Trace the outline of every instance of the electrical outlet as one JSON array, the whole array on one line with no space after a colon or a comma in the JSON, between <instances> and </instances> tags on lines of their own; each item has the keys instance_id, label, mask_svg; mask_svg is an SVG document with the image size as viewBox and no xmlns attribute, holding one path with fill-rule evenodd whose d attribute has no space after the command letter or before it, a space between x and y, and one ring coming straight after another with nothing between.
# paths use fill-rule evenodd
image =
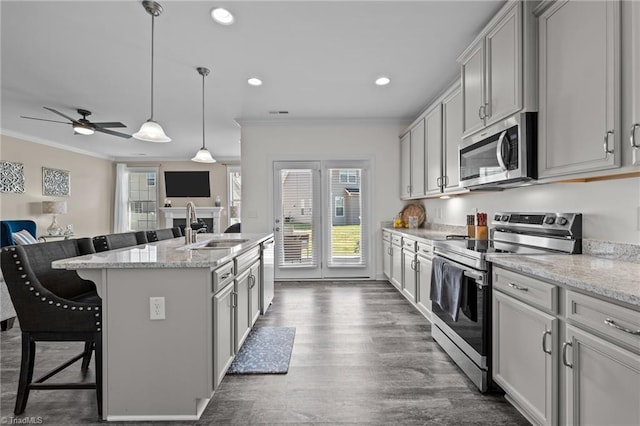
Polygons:
<instances>
[{"instance_id":1,"label":"electrical outlet","mask_svg":"<svg viewBox=\"0 0 640 426\"><path fill-rule=\"evenodd\" d=\"M149 301L150 303L150 320L162 320L166 319L165 308L165 297L150 297Z\"/></svg>"}]
</instances>

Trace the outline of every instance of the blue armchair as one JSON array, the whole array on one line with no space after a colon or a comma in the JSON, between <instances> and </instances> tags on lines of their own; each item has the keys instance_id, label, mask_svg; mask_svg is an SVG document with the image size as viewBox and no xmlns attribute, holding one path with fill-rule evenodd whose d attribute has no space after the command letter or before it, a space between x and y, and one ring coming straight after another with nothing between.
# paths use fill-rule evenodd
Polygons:
<instances>
[{"instance_id":1,"label":"blue armchair","mask_svg":"<svg viewBox=\"0 0 640 426\"><path fill-rule=\"evenodd\" d=\"M16 245L11 234L25 229L36 238L36 225L34 221L30 220L4 220L0 222L0 247ZM0 330L5 331L13 327L16 315L16 312L10 298L5 281L0 272Z\"/></svg>"}]
</instances>

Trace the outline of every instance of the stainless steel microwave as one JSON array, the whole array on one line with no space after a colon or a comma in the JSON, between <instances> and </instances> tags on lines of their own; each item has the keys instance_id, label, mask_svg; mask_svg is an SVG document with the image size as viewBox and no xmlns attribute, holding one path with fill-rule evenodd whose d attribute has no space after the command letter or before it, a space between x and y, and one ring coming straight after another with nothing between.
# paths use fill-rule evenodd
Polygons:
<instances>
[{"instance_id":1,"label":"stainless steel microwave","mask_svg":"<svg viewBox=\"0 0 640 426\"><path fill-rule=\"evenodd\" d=\"M462 186L470 188L486 186L512 186L537 178L537 112L527 112L515 115L497 123L476 134L464 139L459 146L460 182Z\"/></svg>"}]
</instances>

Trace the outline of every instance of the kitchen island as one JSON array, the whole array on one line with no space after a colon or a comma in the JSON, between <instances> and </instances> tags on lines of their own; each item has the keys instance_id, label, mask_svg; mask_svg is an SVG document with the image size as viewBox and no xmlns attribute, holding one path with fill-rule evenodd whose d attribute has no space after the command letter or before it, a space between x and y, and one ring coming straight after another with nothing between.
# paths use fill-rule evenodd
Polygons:
<instances>
[{"instance_id":1,"label":"kitchen island","mask_svg":"<svg viewBox=\"0 0 640 426\"><path fill-rule=\"evenodd\" d=\"M97 317L102 328L103 354L103 419L110 421L139 420L198 420L241 342L234 327L239 322L252 326L253 321L233 320L234 315L249 315L256 310L251 306L256 279L245 278L260 262L260 247L272 234L245 234L200 234L196 243L185 246L184 237L67 259L53 261L52 268L76 270L79 275L94 282L102 299L102 315ZM216 320L216 306L226 308L223 312L232 313L220 330L221 322ZM215 345L223 345L229 356L217 363L220 352ZM239 300L238 293L246 295L244 302ZM229 296L221 300L219 294L224 292Z\"/></svg>"}]
</instances>

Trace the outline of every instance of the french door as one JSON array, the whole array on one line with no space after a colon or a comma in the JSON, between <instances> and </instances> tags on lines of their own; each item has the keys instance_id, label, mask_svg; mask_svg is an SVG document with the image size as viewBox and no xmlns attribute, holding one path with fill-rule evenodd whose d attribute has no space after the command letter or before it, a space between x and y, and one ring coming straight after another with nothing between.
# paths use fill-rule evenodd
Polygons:
<instances>
[{"instance_id":1,"label":"french door","mask_svg":"<svg viewBox=\"0 0 640 426\"><path fill-rule=\"evenodd\" d=\"M276 239L275 255L276 259L275 275L277 279L312 279L357 277L370 278L368 219L368 161L314 161L308 162L288 161L274 163L274 232Z\"/></svg>"}]
</instances>

